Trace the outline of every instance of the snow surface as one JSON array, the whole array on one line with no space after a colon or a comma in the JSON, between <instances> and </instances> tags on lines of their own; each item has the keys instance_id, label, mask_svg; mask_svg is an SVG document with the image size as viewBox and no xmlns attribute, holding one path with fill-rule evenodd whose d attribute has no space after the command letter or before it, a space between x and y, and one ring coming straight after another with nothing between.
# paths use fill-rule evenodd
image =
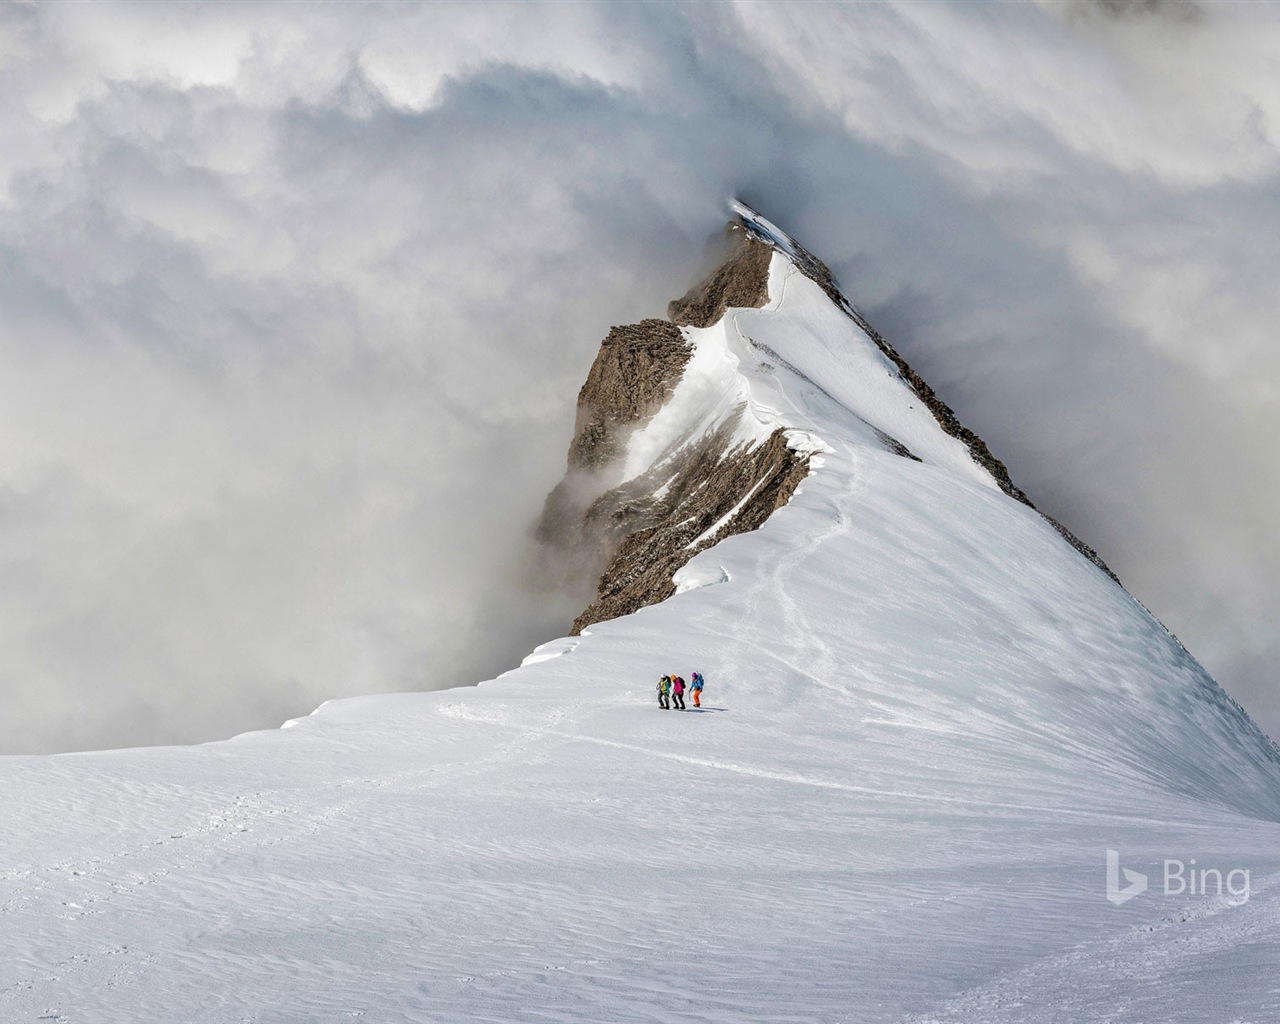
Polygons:
<instances>
[{"instance_id":1,"label":"snow surface","mask_svg":"<svg viewBox=\"0 0 1280 1024\"><path fill-rule=\"evenodd\" d=\"M672 405L631 448L638 467L732 413L751 437L785 424L821 465L761 530L722 542L681 569L675 598L534 651L522 667L475 689L333 701L287 728L202 746L0 759L0 1021L148 1022L461 1021L914 1021L918 1022L1280 1021L1280 755L1162 627L1031 510L1005 497L936 424L861 332L779 254L764 310L732 310L718 326L688 333L699 349ZM1158 873L1166 857L1250 872L1249 898L1163 894ZM653 686L661 673L706 674L703 711L660 711ZM1105 899L1106 850L1151 876L1151 889L1118 906ZM921 463L887 452L878 429L906 444Z\"/></svg>"}]
</instances>

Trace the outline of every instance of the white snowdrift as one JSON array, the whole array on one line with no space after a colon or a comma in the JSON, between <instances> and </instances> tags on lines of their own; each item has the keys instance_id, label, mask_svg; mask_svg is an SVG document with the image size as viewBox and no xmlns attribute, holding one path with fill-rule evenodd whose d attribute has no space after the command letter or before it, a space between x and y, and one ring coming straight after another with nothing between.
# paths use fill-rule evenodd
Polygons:
<instances>
[{"instance_id":1,"label":"white snowdrift","mask_svg":"<svg viewBox=\"0 0 1280 1024\"><path fill-rule=\"evenodd\" d=\"M522 667L476 689L331 702L290 729L197 747L1 760L0 1019L104 1022L497 1021L1268 1021L1280 1018L1272 971L1280 949L1280 761L1269 743L1166 632L1032 511L1004 497L958 442L943 433L876 349L785 257L775 256L766 309L731 311L718 326L689 333L699 350L671 406L631 443L637 473L681 439L742 408L744 438L784 425L822 461L791 502L759 531L727 540L691 561L672 600L535 651ZM1250 870L1249 899L1162 892L1162 860L1195 858L1199 866ZM659 711L653 688L660 673L697 668L709 679L702 713ZM1107 849L1152 878L1147 892L1113 906L1104 887ZM877 430L907 445L921 463L887 452Z\"/></svg>"}]
</instances>

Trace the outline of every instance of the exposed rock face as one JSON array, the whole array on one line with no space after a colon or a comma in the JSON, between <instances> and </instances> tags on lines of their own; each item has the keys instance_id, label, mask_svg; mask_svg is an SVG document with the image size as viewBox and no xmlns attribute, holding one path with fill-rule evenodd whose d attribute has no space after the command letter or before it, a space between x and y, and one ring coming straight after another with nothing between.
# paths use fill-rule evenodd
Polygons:
<instances>
[{"instance_id":1,"label":"exposed rock face","mask_svg":"<svg viewBox=\"0 0 1280 1024\"><path fill-rule=\"evenodd\" d=\"M690 355L690 347L675 324L657 319L645 319L638 324L613 327L604 341L579 395L574 439L569 452L570 469L598 470L621 454L628 428L653 416L665 403L681 376Z\"/></svg>"},{"instance_id":2,"label":"exposed rock face","mask_svg":"<svg viewBox=\"0 0 1280 1024\"><path fill-rule=\"evenodd\" d=\"M667 316L676 324L705 328L717 322L729 307L762 307L768 300L768 273L773 251L771 246L753 238L741 223L731 223L726 230L731 247L730 255L706 280L695 286L683 297L670 303Z\"/></svg>"},{"instance_id":3,"label":"exposed rock face","mask_svg":"<svg viewBox=\"0 0 1280 1024\"><path fill-rule=\"evenodd\" d=\"M613 327L604 340L578 396L574 438L570 444L566 476L549 495L537 531L538 540L568 552L576 549L578 557L565 560L571 574L585 571L582 563L586 511L597 503L603 493L618 483L618 461L624 452L627 437L633 429L653 416L668 400L690 356L690 346L676 325L659 319L646 319L638 324ZM601 555L591 556L593 575L605 568Z\"/></svg>"},{"instance_id":4,"label":"exposed rock face","mask_svg":"<svg viewBox=\"0 0 1280 1024\"><path fill-rule=\"evenodd\" d=\"M681 451L674 467L664 463L660 473L644 475L606 493L587 510L583 521L589 535L602 539L604 550L614 551L600 580L596 600L574 621L573 635L592 623L617 617L666 599L676 591L673 578L676 571L698 553L730 535L756 530L775 510L785 505L809 471L808 457L788 448L783 430L776 430L763 445L728 448L726 427ZM657 479L673 467L676 473L669 481ZM667 483L660 499L652 496Z\"/></svg>"},{"instance_id":5,"label":"exposed rock face","mask_svg":"<svg viewBox=\"0 0 1280 1024\"><path fill-rule=\"evenodd\" d=\"M578 574L598 578L595 599L572 624L575 635L592 623L624 615L674 594L674 573L694 555L730 535L757 529L776 509L787 503L808 470L808 455L791 450L781 428L760 444L733 443L735 419L702 438L682 439L645 474L620 482L618 462L631 429L648 421L666 402L682 374L691 350L677 325L710 326L730 307L761 307L768 299L768 272L773 250L736 224L730 226L731 253L712 275L668 307L673 322L651 320L610 330L579 394L575 434L570 446L567 476L549 496L538 532Z\"/></svg>"}]
</instances>

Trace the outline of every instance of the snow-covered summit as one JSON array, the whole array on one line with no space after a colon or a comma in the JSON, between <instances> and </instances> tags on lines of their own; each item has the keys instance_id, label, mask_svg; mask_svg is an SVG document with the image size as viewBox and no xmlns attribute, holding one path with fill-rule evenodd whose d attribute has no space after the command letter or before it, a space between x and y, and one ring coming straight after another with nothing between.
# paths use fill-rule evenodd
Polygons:
<instances>
[{"instance_id":1,"label":"snow-covered summit","mask_svg":"<svg viewBox=\"0 0 1280 1024\"><path fill-rule=\"evenodd\" d=\"M944 418L794 242L749 210L738 211L748 243L725 273L675 304L675 317L612 333L587 384L569 469L546 527L571 546L585 514L609 561L598 602L639 595L638 611L589 621L582 634L543 645L520 668L472 689L332 702L286 729L198 747L1 760L0 1020L173 1021L495 1020L612 1021L897 1021L1274 1020L1278 1008L1269 969L1280 949L1280 759L1274 746L1151 616L1007 485ZM660 674L697 669L709 679L701 712L660 711L653 686ZM1172 889L1160 871L1172 859L1237 879L1224 893ZM1108 869L1127 889L1108 893Z\"/></svg>"},{"instance_id":2,"label":"snow-covered summit","mask_svg":"<svg viewBox=\"0 0 1280 1024\"><path fill-rule=\"evenodd\" d=\"M733 535L758 528L776 509L786 504L822 443L812 431L814 416L828 417L894 453L978 480L1033 509L1029 497L1013 483L1006 468L843 295L827 266L775 225L736 200L727 257L710 276L668 307L669 321L652 319L610 331L582 388L566 478L549 497L541 537L559 550L560 573L599 581L594 602L577 618L573 632L672 596L676 571L694 554ZM784 395L788 378L828 400L824 409L809 409ZM1060 524L1045 517L1063 539L1119 584L1101 558ZM760 310L748 334L741 327L746 309ZM781 310L788 286L795 293Z\"/></svg>"}]
</instances>

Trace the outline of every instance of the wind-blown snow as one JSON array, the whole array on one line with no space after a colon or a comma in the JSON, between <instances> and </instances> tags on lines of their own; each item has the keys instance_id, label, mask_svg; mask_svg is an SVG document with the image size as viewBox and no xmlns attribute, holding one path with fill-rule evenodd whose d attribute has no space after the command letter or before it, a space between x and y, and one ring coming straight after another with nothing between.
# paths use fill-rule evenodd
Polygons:
<instances>
[{"instance_id":1,"label":"wind-blown snow","mask_svg":"<svg viewBox=\"0 0 1280 1024\"><path fill-rule=\"evenodd\" d=\"M696 345L681 378L669 399L653 418L629 436L621 477L624 482L635 478L661 462L688 441L706 435L731 419L735 425L728 444L757 443L766 439L770 432L748 418L738 417L748 402L747 384L739 371L738 360L725 343L722 322L708 329L682 328L682 333Z\"/></svg>"},{"instance_id":2,"label":"wind-blown snow","mask_svg":"<svg viewBox=\"0 0 1280 1024\"><path fill-rule=\"evenodd\" d=\"M1280 756L1167 632L1031 510L1003 496L896 380L865 337L779 255L764 310L731 310L718 327L689 332L713 376L762 423L792 427L794 442L822 451L820 467L759 531L731 538L692 559L673 599L536 650L521 668L471 690L333 701L291 727L204 746L1 760L4 829L0 875L0 1019L112 1022L405 1020L708 1021L857 1021L1274 1020L1280 1008L1271 973L1280 945ZM1149 892L1117 907L1104 898L1106 850L1143 872L1169 857L1252 872L1248 901ZM701 713L659 711L653 687L661 673L697 669L709 679ZM905 443L922 462L888 452L877 430Z\"/></svg>"}]
</instances>

